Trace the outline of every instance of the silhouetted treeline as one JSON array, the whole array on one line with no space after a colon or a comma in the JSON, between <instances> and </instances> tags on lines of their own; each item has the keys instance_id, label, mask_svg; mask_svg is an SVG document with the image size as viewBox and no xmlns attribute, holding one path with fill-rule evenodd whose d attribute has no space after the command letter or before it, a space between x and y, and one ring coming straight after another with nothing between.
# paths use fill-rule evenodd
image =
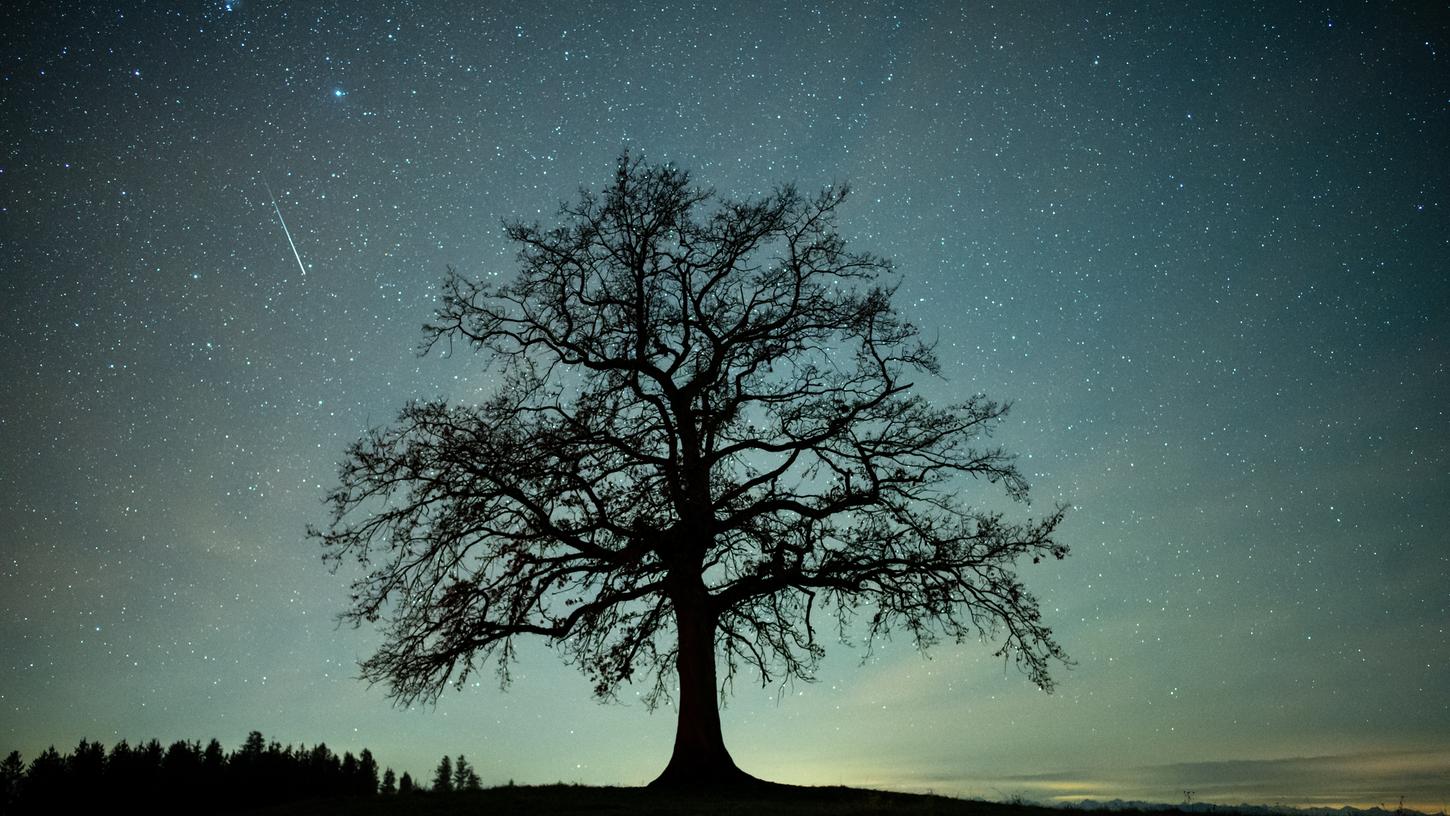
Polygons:
<instances>
[{"instance_id":1,"label":"silhouetted treeline","mask_svg":"<svg viewBox=\"0 0 1450 816\"><path fill-rule=\"evenodd\" d=\"M107 751L101 743L82 740L70 754L61 754L52 746L26 764L18 752L11 752L0 764L0 813L76 812L84 806L182 811L200 813L272 804L299 799L377 795L380 785L380 769L370 751L337 755L322 742L310 748L266 741L261 733L253 730L239 749L227 754L215 738L204 746L194 741L178 741L165 748L156 740L133 746L122 740Z\"/></svg>"}]
</instances>

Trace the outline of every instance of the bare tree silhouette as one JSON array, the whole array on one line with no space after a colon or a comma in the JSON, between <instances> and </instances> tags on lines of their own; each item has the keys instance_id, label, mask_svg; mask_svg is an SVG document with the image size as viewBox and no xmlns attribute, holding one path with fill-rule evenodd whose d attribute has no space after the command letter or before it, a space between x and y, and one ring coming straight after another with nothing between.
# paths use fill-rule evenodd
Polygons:
<instances>
[{"instance_id":1,"label":"bare tree silhouette","mask_svg":"<svg viewBox=\"0 0 1450 816\"><path fill-rule=\"evenodd\" d=\"M361 666L365 679L386 683L398 702L432 699L491 659L507 685L517 637L542 636L590 677L602 699L637 677L651 682L650 705L679 695L674 753L656 785L747 783L723 744L717 696L745 666L762 678L810 678L823 653L817 622L826 615L844 640L859 613L866 639L904 630L922 650L943 639L989 638L1037 684L1050 691L1049 663L1067 659L1014 570L1019 558L1063 557L1068 549L1053 538L1064 509L1021 524L966 506L961 493L970 479L986 480L1024 501L1029 489L1010 456L998 447L976 447L1008 409L979 395L939 408L913 393L912 376L939 373L933 349L892 305L889 261L847 249L834 224L844 187L808 197L789 185L753 201L722 200L691 185L687 172L623 155L608 189L562 206L558 228L508 223L506 235L520 247L518 277L502 284L470 280L450 270L436 319L425 327L424 350L462 343L483 354L500 385L482 405L411 401L391 427L372 430L347 451L326 530L312 529L331 565L353 557L366 566L343 618L355 625L384 621L385 644Z\"/></svg>"}]
</instances>

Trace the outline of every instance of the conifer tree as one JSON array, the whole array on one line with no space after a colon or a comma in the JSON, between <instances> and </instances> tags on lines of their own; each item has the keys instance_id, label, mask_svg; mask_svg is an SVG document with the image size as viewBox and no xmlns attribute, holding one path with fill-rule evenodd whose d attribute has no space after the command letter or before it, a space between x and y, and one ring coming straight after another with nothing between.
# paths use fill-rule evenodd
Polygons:
<instances>
[{"instance_id":1,"label":"conifer tree","mask_svg":"<svg viewBox=\"0 0 1450 816\"><path fill-rule=\"evenodd\" d=\"M453 788L453 771L451 758L444 754L435 770L432 786L432 791L436 793L452 792Z\"/></svg>"}]
</instances>

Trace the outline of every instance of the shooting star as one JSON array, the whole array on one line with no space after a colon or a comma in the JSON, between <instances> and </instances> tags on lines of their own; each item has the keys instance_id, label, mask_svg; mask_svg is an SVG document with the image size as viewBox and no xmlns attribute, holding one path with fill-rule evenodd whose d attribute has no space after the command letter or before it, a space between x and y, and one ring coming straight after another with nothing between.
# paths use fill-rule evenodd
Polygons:
<instances>
[{"instance_id":1,"label":"shooting star","mask_svg":"<svg viewBox=\"0 0 1450 816\"><path fill-rule=\"evenodd\" d=\"M288 242L303 276L307 275L305 267L282 214L275 198L269 186L264 179L264 187L267 191L270 199Z\"/></svg>"}]
</instances>

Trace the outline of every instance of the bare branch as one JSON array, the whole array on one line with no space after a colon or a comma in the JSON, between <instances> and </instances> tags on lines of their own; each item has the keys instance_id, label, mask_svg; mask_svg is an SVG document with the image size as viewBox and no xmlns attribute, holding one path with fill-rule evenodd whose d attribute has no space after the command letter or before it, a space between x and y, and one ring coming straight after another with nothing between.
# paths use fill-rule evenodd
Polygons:
<instances>
[{"instance_id":1,"label":"bare branch","mask_svg":"<svg viewBox=\"0 0 1450 816\"><path fill-rule=\"evenodd\" d=\"M815 627L824 613L842 634L859 625L866 641L903 631L923 650L943 640L987 639L1045 690L1053 687L1049 669L1068 660L1015 571L1019 562L1063 558L1068 549L1055 538L1064 510L1019 524L969 506L962 495L974 482L996 485L1010 498L1026 501L1029 488L1010 455L986 442L1009 408L980 396L941 408L914 394L914 378L940 374L934 350L893 306L892 266L886 259L848 250L835 225L848 190L838 186L811 198L788 185L751 201L721 200L676 169L624 155L608 188L560 206L558 227L509 222L506 235L518 246L518 275L503 284L478 282L449 269L436 314L424 327L423 349L470 347L499 379L496 393L480 405L410 402L390 427L371 431L346 452L326 529L312 531L334 569L353 559L361 565L343 621L385 624L385 645L362 665L364 678L387 684L397 700L431 699L491 661L505 684L521 636L547 639L592 679L601 698L638 679L651 684L651 704L668 697L671 672L695 665L715 685L714 652L724 658L724 686L748 668L764 682L810 679L823 653Z\"/></svg>"}]
</instances>

